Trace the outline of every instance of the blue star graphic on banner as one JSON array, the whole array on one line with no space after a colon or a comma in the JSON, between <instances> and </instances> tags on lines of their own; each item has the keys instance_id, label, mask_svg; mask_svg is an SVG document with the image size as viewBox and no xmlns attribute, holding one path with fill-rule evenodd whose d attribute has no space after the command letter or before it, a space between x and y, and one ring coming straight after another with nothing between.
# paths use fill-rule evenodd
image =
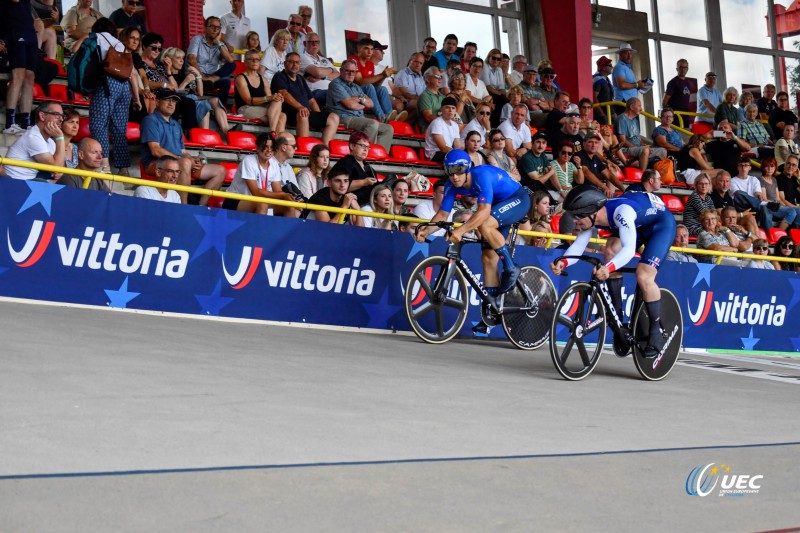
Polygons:
<instances>
[{"instance_id":1,"label":"blue star graphic on banner","mask_svg":"<svg viewBox=\"0 0 800 533\"><path fill-rule=\"evenodd\" d=\"M195 295L196 300L197 299L201 306L203 314L215 316L219 316L220 310L226 306L231 302L235 300L234 298L226 297L221 296L221 280L218 281L211 295Z\"/></svg>"},{"instance_id":2,"label":"blue star graphic on banner","mask_svg":"<svg viewBox=\"0 0 800 533\"><path fill-rule=\"evenodd\" d=\"M386 328L387 326L391 326L388 322L390 317L397 313L402 307L388 304L388 288L384 290L384 291L380 299L377 303L371 304L366 303L362 304L364 308L369 314L369 321L366 327L375 328Z\"/></svg>"},{"instance_id":3,"label":"blue star graphic on banner","mask_svg":"<svg viewBox=\"0 0 800 533\"><path fill-rule=\"evenodd\" d=\"M760 338L753 338L753 328L751 327L748 338L741 338L743 345L745 350L752 350L755 346L760 340Z\"/></svg>"},{"instance_id":4,"label":"blue star graphic on banner","mask_svg":"<svg viewBox=\"0 0 800 533\"><path fill-rule=\"evenodd\" d=\"M698 272L697 276L694 281L692 287L694 288L701 280L705 280L709 288L711 287L710 274L712 269L717 265L705 263L696 263L696 267L698 268Z\"/></svg>"},{"instance_id":5,"label":"blue star graphic on banner","mask_svg":"<svg viewBox=\"0 0 800 533\"><path fill-rule=\"evenodd\" d=\"M800 337L790 337L790 339L795 350L796 351L800 351Z\"/></svg>"},{"instance_id":6,"label":"blue star graphic on banner","mask_svg":"<svg viewBox=\"0 0 800 533\"><path fill-rule=\"evenodd\" d=\"M215 209L216 215L195 215L195 218L204 231L204 236L192 256L192 261L196 259L210 249L216 249L221 256L224 254L227 236L244 224L241 220L228 219L227 210L223 209Z\"/></svg>"},{"instance_id":7,"label":"blue star graphic on banner","mask_svg":"<svg viewBox=\"0 0 800 533\"><path fill-rule=\"evenodd\" d=\"M128 303L141 294L141 293L128 291L128 277L126 276L119 289L115 290L108 289L103 291L108 295L109 301L108 305L113 308L120 308L125 309Z\"/></svg>"},{"instance_id":8,"label":"blue star graphic on banner","mask_svg":"<svg viewBox=\"0 0 800 533\"><path fill-rule=\"evenodd\" d=\"M792 278L789 281L793 291L792 297L787 307L787 310L791 310L800 300L800 279L796 279Z\"/></svg>"},{"instance_id":9,"label":"blue star graphic on banner","mask_svg":"<svg viewBox=\"0 0 800 533\"><path fill-rule=\"evenodd\" d=\"M422 254L426 259L429 255L429 249L430 243L426 242L420 243L414 240L410 251L406 259L407 260L413 257L418 253L422 253ZM435 240L438 236L433 235L429 235L427 240Z\"/></svg>"},{"instance_id":10,"label":"blue star graphic on banner","mask_svg":"<svg viewBox=\"0 0 800 533\"><path fill-rule=\"evenodd\" d=\"M40 204L46 212L48 216L51 214L52 196L65 186L57 185L44 182L40 182L32 180L27 180L26 185L32 190L17 213L17 215L36 205Z\"/></svg>"}]
</instances>

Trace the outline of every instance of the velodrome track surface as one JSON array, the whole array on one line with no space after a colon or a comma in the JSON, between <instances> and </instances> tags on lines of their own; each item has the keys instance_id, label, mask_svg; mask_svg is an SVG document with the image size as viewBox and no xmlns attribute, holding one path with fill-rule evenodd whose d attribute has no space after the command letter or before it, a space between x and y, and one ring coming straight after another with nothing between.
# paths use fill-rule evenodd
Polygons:
<instances>
[{"instance_id":1,"label":"velodrome track surface","mask_svg":"<svg viewBox=\"0 0 800 533\"><path fill-rule=\"evenodd\" d=\"M632 361L606 353L592 376L575 384L559 378L545 349L525 353L504 342L456 341L444 346L427 345L410 336L227 322L1 301L0 313L3 343L0 376L0 531L299 531L761 531L800 528L800 426L797 422L800 388L800 359L687 354L664 383L640 381ZM690 470L713 463L738 475L761 475L759 493L738 497L688 496L685 487Z\"/></svg>"}]
</instances>

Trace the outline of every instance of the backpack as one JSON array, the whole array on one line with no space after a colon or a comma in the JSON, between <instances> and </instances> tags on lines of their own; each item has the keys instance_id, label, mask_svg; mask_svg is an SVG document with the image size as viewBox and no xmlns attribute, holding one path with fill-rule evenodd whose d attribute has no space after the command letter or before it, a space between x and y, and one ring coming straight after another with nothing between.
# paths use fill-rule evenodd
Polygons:
<instances>
[{"instance_id":1,"label":"backpack","mask_svg":"<svg viewBox=\"0 0 800 533\"><path fill-rule=\"evenodd\" d=\"M662 184L669 185L676 181L675 171L675 165L673 161L670 157L667 157L662 160L658 161L653 165L653 169L660 173Z\"/></svg>"},{"instance_id":2,"label":"backpack","mask_svg":"<svg viewBox=\"0 0 800 533\"><path fill-rule=\"evenodd\" d=\"M91 94L105 83L105 75L103 63L99 46L97 42L97 34L91 33L82 43L80 47L72 56L68 65L67 71L68 77L68 88L78 93L85 95Z\"/></svg>"}]
</instances>

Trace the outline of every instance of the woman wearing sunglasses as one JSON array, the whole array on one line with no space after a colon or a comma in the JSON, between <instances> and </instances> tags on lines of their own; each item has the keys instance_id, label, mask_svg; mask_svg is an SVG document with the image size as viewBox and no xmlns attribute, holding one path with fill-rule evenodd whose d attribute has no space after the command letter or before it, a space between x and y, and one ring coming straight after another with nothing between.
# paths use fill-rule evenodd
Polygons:
<instances>
[{"instance_id":1,"label":"woman wearing sunglasses","mask_svg":"<svg viewBox=\"0 0 800 533\"><path fill-rule=\"evenodd\" d=\"M753 254L765 257L762 259L750 259L746 266L752 268L771 270L776 270L772 262L766 259L769 253L769 245L765 239L756 239L753 244Z\"/></svg>"},{"instance_id":2,"label":"woman wearing sunglasses","mask_svg":"<svg viewBox=\"0 0 800 533\"><path fill-rule=\"evenodd\" d=\"M550 164L554 168L560 187L559 192L562 198L566 198L569 191L577 184L582 184L584 180L582 172L572 161L574 153L574 144L569 141L564 141L558 146L557 157Z\"/></svg>"},{"instance_id":3,"label":"woman wearing sunglasses","mask_svg":"<svg viewBox=\"0 0 800 533\"><path fill-rule=\"evenodd\" d=\"M773 256L784 258L791 257L797 257L795 250L796 246L792 240L787 234L778 239L774 247ZM779 270L797 272L800 268L798 268L798 263L776 261L774 260L771 262L775 270Z\"/></svg>"}]
</instances>

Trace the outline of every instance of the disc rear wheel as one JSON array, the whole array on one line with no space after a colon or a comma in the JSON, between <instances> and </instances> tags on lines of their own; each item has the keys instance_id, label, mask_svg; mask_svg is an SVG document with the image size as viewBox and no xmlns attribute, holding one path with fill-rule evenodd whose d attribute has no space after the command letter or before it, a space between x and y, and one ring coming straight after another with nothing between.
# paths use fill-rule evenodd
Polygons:
<instances>
[{"instance_id":1,"label":"disc rear wheel","mask_svg":"<svg viewBox=\"0 0 800 533\"><path fill-rule=\"evenodd\" d=\"M525 266L522 271L514 289L505 294L504 311L501 317L504 329L508 337L515 346L527 350L533 350L543 345L549 337L557 295L552 281L543 270L532 266ZM514 307L526 309L514 312L505 310Z\"/></svg>"}]
</instances>

